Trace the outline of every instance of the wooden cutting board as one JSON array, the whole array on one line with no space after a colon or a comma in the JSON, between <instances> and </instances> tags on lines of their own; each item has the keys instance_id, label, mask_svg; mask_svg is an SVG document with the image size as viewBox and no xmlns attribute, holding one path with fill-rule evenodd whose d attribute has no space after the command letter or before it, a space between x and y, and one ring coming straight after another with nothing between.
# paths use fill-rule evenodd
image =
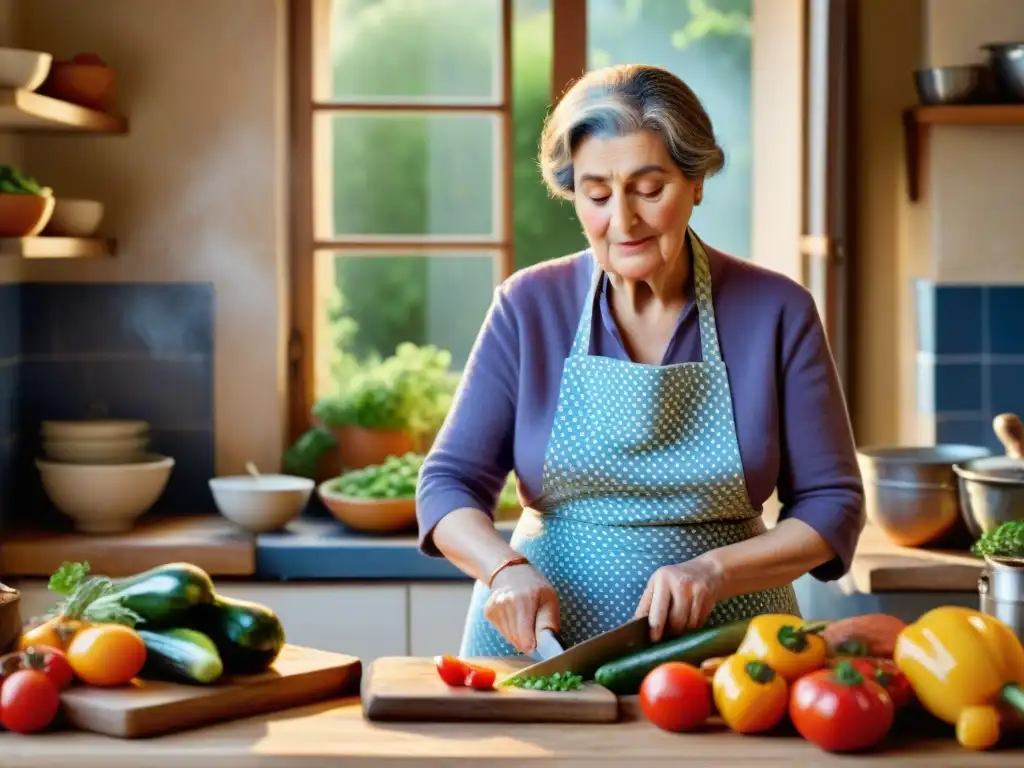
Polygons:
<instances>
[{"instance_id":1,"label":"wooden cutting board","mask_svg":"<svg viewBox=\"0 0 1024 768\"><path fill-rule=\"evenodd\" d=\"M618 716L618 700L611 691L594 683L587 683L582 690L569 692L546 692L499 686L495 691L475 691L470 689L450 687L439 678L432 659L417 657L383 657L372 662L363 678L361 690L364 716L372 720L548 722L602 723L615 721ZM497 670L499 678L529 665L529 659L486 658L473 661Z\"/></svg>"},{"instance_id":2,"label":"wooden cutting board","mask_svg":"<svg viewBox=\"0 0 1024 768\"><path fill-rule=\"evenodd\" d=\"M354 657L287 644L270 671L256 675L225 677L215 685L206 686L139 680L130 686L114 688L72 687L62 694L63 708L70 723L79 729L121 738L143 737L183 730L226 720L237 719L352 694L358 689L361 673L361 661Z\"/></svg>"}]
</instances>

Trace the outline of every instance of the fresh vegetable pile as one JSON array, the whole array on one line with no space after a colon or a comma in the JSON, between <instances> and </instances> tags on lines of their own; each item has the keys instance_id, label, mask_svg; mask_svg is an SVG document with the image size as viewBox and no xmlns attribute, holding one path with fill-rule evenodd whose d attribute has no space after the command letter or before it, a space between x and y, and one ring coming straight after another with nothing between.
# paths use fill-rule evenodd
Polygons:
<instances>
[{"instance_id":1,"label":"fresh vegetable pile","mask_svg":"<svg viewBox=\"0 0 1024 768\"><path fill-rule=\"evenodd\" d=\"M648 720L666 730L684 732L703 726L715 709L729 729L739 733L764 733L779 727L787 718L802 737L828 752L849 752L873 748L885 739L901 711L918 704L942 721L955 726L957 741L966 748L985 749L997 744L1004 726L1024 715L1024 646L1005 623L973 609L946 606L930 610L910 626L893 616L877 614L827 622L806 622L795 616L772 614L671 639L605 666L595 676L621 693L632 693L638 674L645 669L638 687L640 706ZM733 643L723 656L710 652L728 645Z\"/></svg>"},{"instance_id":2,"label":"fresh vegetable pile","mask_svg":"<svg viewBox=\"0 0 1024 768\"><path fill-rule=\"evenodd\" d=\"M403 455L388 457L383 463L348 472L339 477L330 487L332 492L345 496L369 499L398 499L415 498L420 469L423 463L423 455L411 452Z\"/></svg>"},{"instance_id":3,"label":"fresh vegetable pile","mask_svg":"<svg viewBox=\"0 0 1024 768\"><path fill-rule=\"evenodd\" d=\"M120 579L91 575L88 563L64 563L50 579L49 588L64 598L44 621L23 631L17 651L0 658L0 724L12 732L31 733L49 729L59 711L60 691L73 684L106 687L126 685L138 677L199 685L209 685L225 674L254 674L266 671L278 657L286 641L280 619L266 605L219 596L208 573L189 563L171 563Z\"/></svg>"}]
</instances>

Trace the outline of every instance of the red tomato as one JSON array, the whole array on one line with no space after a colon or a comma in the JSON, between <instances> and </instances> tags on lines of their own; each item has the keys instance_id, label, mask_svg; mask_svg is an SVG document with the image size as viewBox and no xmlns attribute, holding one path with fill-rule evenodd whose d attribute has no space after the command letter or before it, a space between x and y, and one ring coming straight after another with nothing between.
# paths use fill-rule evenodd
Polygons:
<instances>
[{"instance_id":1,"label":"red tomato","mask_svg":"<svg viewBox=\"0 0 1024 768\"><path fill-rule=\"evenodd\" d=\"M451 686L465 686L470 669L467 664L455 657L447 655L444 655L435 657L435 664L439 675L444 682Z\"/></svg>"},{"instance_id":2,"label":"red tomato","mask_svg":"<svg viewBox=\"0 0 1024 768\"><path fill-rule=\"evenodd\" d=\"M42 731L50 725L59 710L60 698L58 689L46 674L34 669L24 669L16 672L6 679L0 689L0 721L8 730L24 734Z\"/></svg>"},{"instance_id":3,"label":"red tomato","mask_svg":"<svg viewBox=\"0 0 1024 768\"><path fill-rule=\"evenodd\" d=\"M660 665L647 674L641 684L639 693L641 709L649 721L667 731L680 732L694 729L705 723L712 711L712 685L697 667L681 662L669 662Z\"/></svg>"},{"instance_id":4,"label":"red tomato","mask_svg":"<svg viewBox=\"0 0 1024 768\"><path fill-rule=\"evenodd\" d=\"M857 671L866 678L873 680L883 687L889 695L897 711L909 704L913 697L913 690L907 678L898 668L893 660L889 659L864 657L864 658L850 659L850 662Z\"/></svg>"},{"instance_id":5,"label":"red tomato","mask_svg":"<svg viewBox=\"0 0 1024 768\"><path fill-rule=\"evenodd\" d=\"M496 671L492 669L478 666L471 666L465 680L465 685L471 688L479 690L489 690L493 688L496 680Z\"/></svg>"},{"instance_id":6,"label":"red tomato","mask_svg":"<svg viewBox=\"0 0 1024 768\"><path fill-rule=\"evenodd\" d=\"M0 683L15 672L24 669L34 669L47 675L59 690L67 688L74 678L71 666L63 652L55 648L41 645L35 645L20 651L9 654L0 660Z\"/></svg>"},{"instance_id":7,"label":"red tomato","mask_svg":"<svg viewBox=\"0 0 1024 768\"><path fill-rule=\"evenodd\" d=\"M830 752L854 751L874 746L886 736L894 721L894 708L892 700L884 688L872 679L865 678L850 662L839 662L834 669L821 669L799 678L792 686L789 708L790 718L797 730L805 739Z\"/></svg>"}]
</instances>

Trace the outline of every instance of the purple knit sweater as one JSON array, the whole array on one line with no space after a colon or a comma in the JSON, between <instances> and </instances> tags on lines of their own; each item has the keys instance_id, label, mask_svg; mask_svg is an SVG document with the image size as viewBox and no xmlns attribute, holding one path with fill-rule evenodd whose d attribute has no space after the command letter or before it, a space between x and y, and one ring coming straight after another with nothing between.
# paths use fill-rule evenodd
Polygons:
<instances>
[{"instance_id":1,"label":"purple knit sweater","mask_svg":"<svg viewBox=\"0 0 1024 768\"><path fill-rule=\"evenodd\" d=\"M832 545L838 557L811 572L820 581L836 580L848 570L863 524L862 485L846 406L822 325L811 295L802 286L779 274L707 247L720 345L729 374L740 451L753 507L758 510L777 488L782 518L793 517L808 523ZM519 271L499 287L467 364L454 405L423 466L417 501L421 552L440 557L430 534L440 519L457 508L470 507L491 513L509 471L517 471L520 500L527 506L540 492L542 466L559 392L563 364L571 346L596 262L587 251ZM629 360L609 306L608 281L605 276L595 311L591 354ZM661 364L701 361L697 308L691 299L682 315Z\"/></svg>"}]
</instances>

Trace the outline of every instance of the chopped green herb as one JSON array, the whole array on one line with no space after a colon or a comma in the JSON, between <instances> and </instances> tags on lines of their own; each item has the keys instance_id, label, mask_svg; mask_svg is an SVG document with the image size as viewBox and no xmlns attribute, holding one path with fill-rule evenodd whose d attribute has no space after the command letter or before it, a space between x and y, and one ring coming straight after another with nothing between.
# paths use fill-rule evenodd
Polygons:
<instances>
[{"instance_id":1,"label":"chopped green herb","mask_svg":"<svg viewBox=\"0 0 1024 768\"><path fill-rule=\"evenodd\" d=\"M1016 520L1003 523L994 530L984 533L973 545L972 552L977 556L1024 558L1024 520Z\"/></svg>"},{"instance_id":2,"label":"chopped green herb","mask_svg":"<svg viewBox=\"0 0 1024 768\"><path fill-rule=\"evenodd\" d=\"M583 680L581 676L568 672L544 676L515 676L506 680L503 684L526 689L559 692L564 692L581 689L583 685Z\"/></svg>"}]
</instances>

